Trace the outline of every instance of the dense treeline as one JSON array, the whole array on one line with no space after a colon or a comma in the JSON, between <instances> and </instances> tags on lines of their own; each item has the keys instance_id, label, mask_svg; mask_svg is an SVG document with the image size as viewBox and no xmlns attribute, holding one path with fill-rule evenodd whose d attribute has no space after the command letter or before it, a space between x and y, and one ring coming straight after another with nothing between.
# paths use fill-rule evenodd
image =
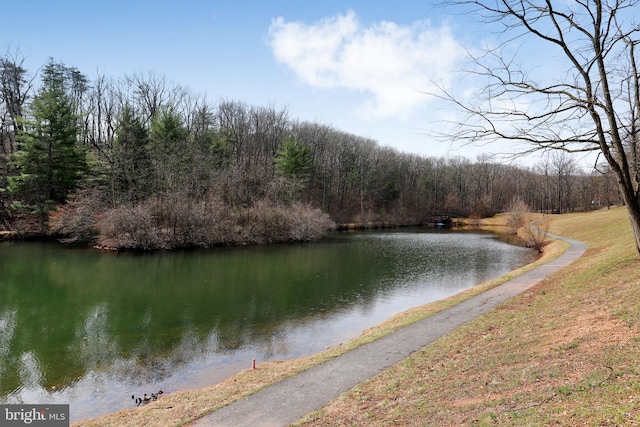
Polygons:
<instances>
[{"instance_id":1,"label":"dense treeline","mask_svg":"<svg viewBox=\"0 0 640 427\"><path fill-rule=\"evenodd\" d=\"M284 108L251 106L228 100L211 103L205 98L156 74L134 74L118 79L100 75L91 80L78 70L50 60L36 76L25 69L18 54L0 57L0 224L1 228L58 235L72 241L90 242L110 248L164 248L316 239L337 223L363 223L422 224L438 213L481 217L502 211L517 197L534 210L549 212L590 209L621 202L609 174L584 174L569 157L558 155L546 157L534 168L512 167L492 161L488 156L475 159L422 157L379 146L376 141L343 132L324 124L296 121Z\"/></svg>"}]
</instances>

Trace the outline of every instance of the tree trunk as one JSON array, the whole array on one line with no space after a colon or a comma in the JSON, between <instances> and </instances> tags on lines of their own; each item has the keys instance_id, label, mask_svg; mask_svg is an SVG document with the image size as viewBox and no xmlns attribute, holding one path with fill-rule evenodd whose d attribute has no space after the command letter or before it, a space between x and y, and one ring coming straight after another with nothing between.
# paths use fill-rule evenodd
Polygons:
<instances>
[{"instance_id":1,"label":"tree trunk","mask_svg":"<svg viewBox=\"0 0 640 427\"><path fill-rule=\"evenodd\" d=\"M636 205L633 209L628 206L628 212L633 231L635 240L636 248L639 254L640 252L640 208Z\"/></svg>"},{"instance_id":2,"label":"tree trunk","mask_svg":"<svg viewBox=\"0 0 640 427\"><path fill-rule=\"evenodd\" d=\"M636 249L639 254L640 252L640 203L635 193L631 191L623 185L619 184L624 200L626 204L628 215L630 220L635 241Z\"/></svg>"}]
</instances>

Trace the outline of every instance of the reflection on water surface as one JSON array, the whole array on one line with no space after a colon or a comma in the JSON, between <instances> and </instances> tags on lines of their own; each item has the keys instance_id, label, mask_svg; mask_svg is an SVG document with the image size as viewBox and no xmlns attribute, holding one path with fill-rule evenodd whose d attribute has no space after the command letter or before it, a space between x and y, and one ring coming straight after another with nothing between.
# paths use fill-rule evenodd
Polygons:
<instances>
[{"instance_id":1,"label":"reflection on water surface","mask_svg":"<svg viewBox=\"0 0 640 427\"><path fill-rule=\"evenodd\" d=\"M409 308L443 298L530 262L535 255L529 250L503 243L490 234L415 230L344 234L337 234L318 243L146 254L115 254L83 249L71 249L52 244L5 242L0 245L0 401L8 403L71 403L71 419L85 418L132 406L131 395L198 387L212 384L250 366L251 360L285 359L313 353L360 335L363 330Z\"/></svg>"}]
</instances>

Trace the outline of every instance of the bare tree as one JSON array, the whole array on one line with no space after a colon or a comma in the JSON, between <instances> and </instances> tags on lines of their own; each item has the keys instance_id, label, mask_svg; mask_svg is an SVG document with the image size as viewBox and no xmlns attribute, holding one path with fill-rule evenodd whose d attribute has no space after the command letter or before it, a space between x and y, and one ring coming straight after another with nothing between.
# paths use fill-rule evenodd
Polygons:
<instances>
[{"instance_id":1,"label":"bare tree","mask_svg":"<svg viewBox=\"0 0 640 427\"><path fill-rule=\"evenodd\" d=\"M554 176L555 196L556 207L555 210L559 213L567 212L568 210L572 210L575 206L572 205L572 197L574 182L577 172L575 164L568 154L561 152L554 152L551 161Z\"/></svg>"},{"instance_id":2,"label":"bare tree","mask_svg":"<svg viewBox=\"0 0 640 427\"><path fill-rule=\"evenodd\" d=\"M94 80L87 101L86 110L83 115L83 123L85 139L85 143L89 144L97 154L99 159L103 160L110 161L116 135L117 122L117 118L120 108L117 98L115 84L113 80L103 75L97 75Z\"/></svg>"},{"instance_id":3,"label":"bare tree","mask_svg":"<svg viewBox=\"0 0 640 427\"><path fill-rule=\"evenodd\" d=\"M145 75L138 73L129 75L124 78L125 83L131 92L133 97L133 105L140 109L139 113L145 120L145 125L149 125L162 108L167 106L172 99L172 91L166 77L150 72ZM170 104L175 108L176 102Z\"/></svg>"},{"instance_id":4,"label":"bare tree","mask_svg":"<svg viewBox=\"0 0 640 427\"><path fill-rule=\"evenodd\" d=\"M487 81L479 97L480 103L473 105L445 91L444 96L470 115L449 136L471 143L509 140L529 144L518 150L520 154L542 150L561 150L569 153L594 152L603 157L617 178L619 188L628 209L638 252L640 252L640 217L639 164L636 156L638 140L637 136L640 113L640 85L635 50L639 41L640 27L636 22L639 0L598 0L567 2L553 2L549 0L461 0L451 2L457 6L473 7L487 25L500 25L498 46L487 49L482 55L473 55L474 73ZM527 58L522 56L542 46L554 69L553 73L539 73L540 67L526 65ZM527 41L529 49L519 49L518 43Z\"/></svg>"},{"instance_id":5,"label":"bare tree","mask_svg":"<svg viewBox=\"0 0 640 427\"><path fill-rule=\"evenodd\" d=\"M525 226L526 222L530 219L530 209L523 200L516 196L515 196L506 208L507 214L507 220L506 224L507 228L511 233L516 234L521 227Z\"/></svg>"},{"instance_id":6,"label":"bare tree","mask_svg":"<svg viewBox=\"0 0 640 427\"><path fill-rule=\"evenodd\" d=\"M8 51L4 56L0 57L0 152L7 154L13 153L16 149L16 135L18 131L22 130L22 124L19 119L23 116L23 110L32 90L33 86L34 76L30 76L27 71L23 66L24 59L18 50L12 53Z\"/></svg>"}]
</instances>

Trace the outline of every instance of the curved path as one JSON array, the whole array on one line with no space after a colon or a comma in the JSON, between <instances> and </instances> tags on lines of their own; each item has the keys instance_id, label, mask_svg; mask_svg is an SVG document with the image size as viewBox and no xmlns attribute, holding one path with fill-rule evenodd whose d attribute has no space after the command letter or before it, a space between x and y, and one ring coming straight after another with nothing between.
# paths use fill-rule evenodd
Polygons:
<instances>
[{"instance_id":1,"label":"curved path","mask_svg":"<svg viewBox=\"0 0 640 427\"><path fill-rule=\"evenodd\" d=\"M486 292L370 343L357 348L340 356L266 388L254 394L220 409L198 420L192 425L201 427L246 426L285 426L320 408L349 389L381 372L461 325L489 311L500 304L532 287L551 274L570 264L581 256L586 249L585 243L557 236L551 236L571 243L569 249L559 257Z\"/></svg>"}]
</instances>

